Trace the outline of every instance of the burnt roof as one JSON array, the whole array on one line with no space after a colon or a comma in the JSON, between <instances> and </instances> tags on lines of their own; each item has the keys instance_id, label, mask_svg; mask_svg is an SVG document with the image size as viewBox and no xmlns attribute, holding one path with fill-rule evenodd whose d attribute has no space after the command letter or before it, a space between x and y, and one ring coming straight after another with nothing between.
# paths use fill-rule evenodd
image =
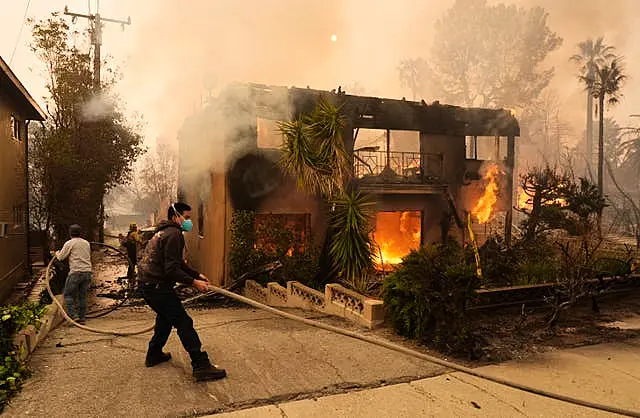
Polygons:
<instances>
[{"instance_id":1,"label":"burnt roof","mask_svg":"<svg viewBox=\"0 0 640 418\"><path fill-rule=\"evenodd\" d=\"M0 56L0 92L9 96L14 102L18 110L25 119L43 121L46 117L41 109L12 71L6 62Z\"/></svg>"},{"instance_id":2,"label":"burnt roof","mask_svg":"<svg viewBox=\"0 0 640 418\"><path fill-rule=\"evenodd\" d=\"M301 112L308 112L312 110L320 96L324 96L340 107L348 124L355 128L410 130L436 135L493 136L510 136L515 137L521 135L518 121L510 111L501 109L468 108L437 103L428 104L423 101L419 102L384 98L350 95L343 92L325 91L306 88L292 88L254 84L236 85L249 89L247 97L255 106L255 112L259 116L271 119L287 119L287 113L295 115ZM285 97L288 102L288 110L274 104Z\"/></svg>"}]
</instances>

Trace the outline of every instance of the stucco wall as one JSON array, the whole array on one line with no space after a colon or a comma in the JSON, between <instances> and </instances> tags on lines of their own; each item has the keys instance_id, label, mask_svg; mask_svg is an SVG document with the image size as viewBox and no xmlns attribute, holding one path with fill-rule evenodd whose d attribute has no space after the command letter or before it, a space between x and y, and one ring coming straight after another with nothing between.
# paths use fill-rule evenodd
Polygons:
<instances>
[{"instance_id":1,"label":"stucco wall","mask_svg":"<svg viewBox=\"0 0 640 418\"><path fill-rule=\"evenodd\" d=\"M184 196L184 201L192 207L192 218L194 225L192 232L184 234L187 247L187 258L190 264L201 272L208 276L211 282L218 285L224 283L226 271L226 263L225 254L228 243L228 219L230 222L230 211L226 188L225 177L224 173L212 173L209 179L203 179L210 189L207 193L200 194L201 185L183 184ZM200 217L204 218L199 221Z\"/></svg>"},{"instance_id":2,"label":"stucco wall","mask_svg":"<svg viewBox=\"0 0 640 418\"><path fill-rule=\"evenodd\" d=\"M0 223L8 223L8 237L0 237L0 281L0 301L4 298L11 290L16 281L26 273L28 256L26 236L26 188L25 163L25 150L26 126L23 117L13 109L5 96L0 95ZM10 119L13 113L20 121L21 141L12 138ZM24 265L7 277L4 276L21 263ZM14 213L17 208L19 213Z\"/></svg>"},{"instance_id":3,"label":"stucco wall","mask_svg":"<svg viewBox=\"0 0 640 418\"><path fill-rule=\"evenodd\" d=\"M299 190L295 178L287 177L273 193L268 196L257 211L257 213L290 214L311 214L311 232L314 243L321 244L325 234L327 220L325 204L318 198Z\"/></svg>"}]
</instances>

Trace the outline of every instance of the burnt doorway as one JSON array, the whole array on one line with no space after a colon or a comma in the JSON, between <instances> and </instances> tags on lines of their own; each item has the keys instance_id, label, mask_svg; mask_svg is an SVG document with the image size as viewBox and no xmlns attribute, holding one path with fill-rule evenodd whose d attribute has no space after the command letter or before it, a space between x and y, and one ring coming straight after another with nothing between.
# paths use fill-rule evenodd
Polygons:
<instances>
[{"instance_id":1,"label":"burnt doorway","mask_svg":"<svg viewBox=\"0 0 640 418\"><path fill-rule=\"evenodd\" d=\"M375 226L373 237L377 247L375 258L376 264L380 267L402 263L402 258L411 252L411 251L420 247L422 240L422 211L382 211L376 213Z\"/></svg>"}]
</instances>

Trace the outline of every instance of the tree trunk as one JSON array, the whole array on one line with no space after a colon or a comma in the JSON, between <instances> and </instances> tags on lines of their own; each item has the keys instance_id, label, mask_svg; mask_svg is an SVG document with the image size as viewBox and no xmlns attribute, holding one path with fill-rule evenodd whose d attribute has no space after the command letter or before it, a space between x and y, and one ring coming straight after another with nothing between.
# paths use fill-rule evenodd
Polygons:
<instances>
[{"instance_id":1,"label":"tree trunk","mask_svg":"<svg viewBox=\"0 0 640 418\"><path fill-rule=\"evenodd\" d=\"M605 95L603 91L599 95L599 127L598 150L598 192L600 197L604 197L604 126L604 103ZM602 210L599 211L598 218L598 232L601 236L602 228Z\"/></svg>"},{"instance_id":2,"label":"tree trunk","mask_svg":"<svg viewBox=\"0 0 640 418\"><path fill-rule=\"evenodd\" d=\"M587 168L585 176L588 176L593 165L593 96L590 88L587 92L587 116L586 139L586 145L585 156L587 163Z\"/></svg>"},{"instance_id":3,"label":"tree trunk","mask_svg":"<svg viewBox=\"0 0 640 418\"><path fill-rule=\"evenodd\" d=\"M98 242L103 243L104 243L104 223L105 219L104 202L104 197L103 197L100 204L100 210L98 220L99 224L98 225Z\"/></svg>"},{"instance_id":4,"label":"tree trunk","mask_svg":"<svg viewBox=\"0 0 640 418\"><path fill-rule=\"evenodd\" d=\"M600 197L604 196L604 174L604 123L604 93L601 93L599 97L599 126L598 149L598 189Z\"/></svg>"}]
</instances>

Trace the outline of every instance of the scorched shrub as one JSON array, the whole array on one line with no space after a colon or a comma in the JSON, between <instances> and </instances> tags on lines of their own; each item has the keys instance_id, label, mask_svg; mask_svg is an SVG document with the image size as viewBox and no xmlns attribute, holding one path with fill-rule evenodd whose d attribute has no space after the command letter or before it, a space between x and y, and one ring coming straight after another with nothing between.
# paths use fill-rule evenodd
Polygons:
<instances>
[{"instance_id":1,"label":"scorched shrub","mask_svg":"<svg viewBox=\"0 0 640 418\"><path fill-rule=\"evenodd\" d=\"M462 249L455 241L444 245L435 245L421 248L405 257L399 268L385 279L383 289L384 302L388 317L398 333L455 354L476 356L477 339L469 330L465 316L466 303L474 294L479 285L474 266L465 262Z\"/></svg>"}]
</instances>

